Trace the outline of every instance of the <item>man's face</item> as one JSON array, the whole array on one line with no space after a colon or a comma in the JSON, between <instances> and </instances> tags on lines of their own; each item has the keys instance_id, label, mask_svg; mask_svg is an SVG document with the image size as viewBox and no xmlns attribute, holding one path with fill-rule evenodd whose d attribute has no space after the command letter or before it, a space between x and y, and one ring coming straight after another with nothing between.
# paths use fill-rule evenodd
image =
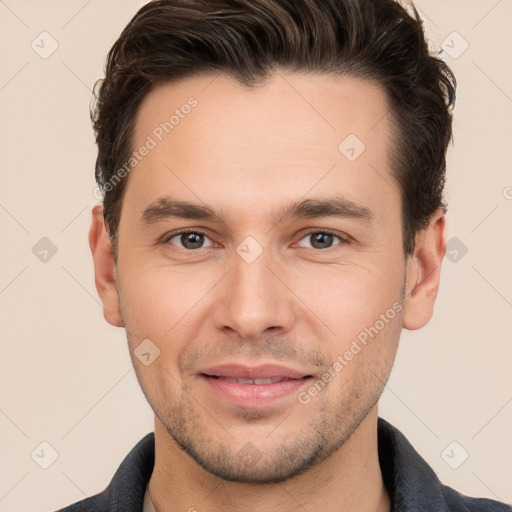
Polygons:
<instances>
[{"instance_id":1,"label":"man's face","mask_svg":"<svg viewBox=\"0 0 512 512\"><path fill-rule=\"evenodd\" d=\"M225 76L202 76L158 87L144 99L136 123L133 144L135 150L146 144L149 135L157 144L129 175L120 218L117 273L121 315L127 330L130 351L140 384L159 421L182 449L207 470L223 478L251 482L285 479L326 458L344 443L376 405L393 364L401 328L405 262L402 246L400 194L387 163L392 140L384 90L369 82L348 78L277 73L261 88L247 89ZM165 215L178 208L165 207L164 198L208 208L214 215L195 218ZM146 338L160 350L160 356L146 367L133 353ZM312 201L346 201L335 215L312 208ZM155 129L178 109L181 117L168 134ZM300 210L282 215L292 204L305 202ZM181 108L191 96L198 102L192 109Z\"/></svg>"}]
</instances>

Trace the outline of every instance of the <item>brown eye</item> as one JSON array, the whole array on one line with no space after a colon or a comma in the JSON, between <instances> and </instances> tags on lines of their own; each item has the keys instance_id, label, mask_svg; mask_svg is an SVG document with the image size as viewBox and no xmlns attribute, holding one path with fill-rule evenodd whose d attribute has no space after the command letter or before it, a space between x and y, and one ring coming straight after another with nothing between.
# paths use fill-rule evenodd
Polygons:
<instances>
[{"instance_id":1,"label":"brown eye","mask_svg":"<svg viewBox=\"0 0 512 512\"><path fill-rule=\"evenodd\" d=\"M205 240L210 240L204 233L192 231L187 232L182 232L174 235L168 238L167 242L187 250L191 250L204 248ZM173 242L173 240L177 240L177 242ZM210 242L210 246L212 245Z\"/></svg>"}]
</instances>

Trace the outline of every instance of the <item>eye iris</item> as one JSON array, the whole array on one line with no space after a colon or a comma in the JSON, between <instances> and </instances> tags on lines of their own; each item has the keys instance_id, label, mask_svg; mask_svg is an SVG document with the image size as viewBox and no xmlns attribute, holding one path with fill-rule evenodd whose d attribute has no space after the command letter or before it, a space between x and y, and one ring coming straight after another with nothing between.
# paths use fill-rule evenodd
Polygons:
<instances>
[{"instance_id":1,"label":"eye iris","mask_svg":"<svg viewBox=\"0 0 512 512\"><path fill-rule=\"evenodd\" d=\"M190 249L200 248L203 243L204 235L197 233L185 233L181 235L181 240L180 240L182 244L185 248Z\"/></svg>"},{"instance_id":2,"label":"eye iris","mask_svg":"<svg viewBox=\"0 0 512 512\"><path fill-rule=\"evenodd\" d=\"M312 245L315 248L320 249L325 248L331 245L333 240L333 234L318 232L320 233L315 233L311 235Z\"/></svg>"}]
</instances>

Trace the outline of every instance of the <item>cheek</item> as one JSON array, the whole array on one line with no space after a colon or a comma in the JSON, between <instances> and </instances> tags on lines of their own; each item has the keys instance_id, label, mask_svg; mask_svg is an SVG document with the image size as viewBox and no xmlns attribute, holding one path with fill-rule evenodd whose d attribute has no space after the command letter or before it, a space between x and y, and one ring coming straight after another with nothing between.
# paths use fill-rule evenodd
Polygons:
<instances>
[{"instance_id":1,"label":"cheek","mask_svg":"<svg viewBox=\"0 0 512 512\"><path fill-rule=\"evenodd\" d=\"M398 346L401 328L401 303L397 300L393 305L364 315L347 328L347 333L335 346L331 346L331 357L332 365L336 364L334 383L331 397L352 401L363 401L370 397L376 397L380 394L392 368Z\"/></svg>"},{"instance_id":2,"label":"cheek","mask_svg":"<svg viewBox=\"0 0 512 512\"><path fill-rule=\"evenodd\" d=\"M125 322L133 338L140 337L153 337L157 340L162 340L174 336L176 331L186 325L188 318L194 314L194 308L198 306L211 287L208 281L197 276L193 277L189 274L185 276L174 268L156 267L147 270L139 268L137 272L127 269L125 274L120 274L120 284L122 304L125 317ZM124 275L129 276L123 280Z\"/></svg>"},{"instance_id":3,"label":"cheek","mask_svg":"<svg viewBox=\"0 0 512 512\"><path fill-rule=\"evenodd\" d=\"M157 267L146 269L139 267L136 273L125 267L124 274L120 272L120 292L122 309L132 361L140 384L148 400L156 411L164 411L165 405L179 399L180 393L178 360L181 353L187 348L190 339L194 339L194 309L204 292L197 286L180 277L179 273L165 268ZM158 357L147 366L138 356L143 351L137 347L147 338L158 347ZM152 358L155 348L145 348L144 352L150 351Z\"/></svg>"},{"instance_id":4,"label":"cheek","mask_svg":"<svg viewBox=\"0 0 512 512\"><path fill-rule=\"evenodd\" d=\"M338 347L347 344L366 328L372 326L388 311L387 321L394 316L400 304L403 278L399 264L383 266L381 261L375 263L320 266L296 273L290 282L290 287L316 317L329 327L329 335Z\"/></svg>"}]
</instances>

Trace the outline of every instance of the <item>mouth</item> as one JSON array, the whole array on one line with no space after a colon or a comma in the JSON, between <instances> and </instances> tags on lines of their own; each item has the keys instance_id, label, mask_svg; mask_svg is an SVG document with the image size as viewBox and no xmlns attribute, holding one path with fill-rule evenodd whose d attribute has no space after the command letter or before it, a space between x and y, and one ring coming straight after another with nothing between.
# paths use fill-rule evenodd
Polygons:
<instances>
[{"instance_id":1,"label":"mouth","mask_svg":"<svg viewBox=\"0 0 512 512\"><path fill-rule=\"evenodd\" d=\"M293 379L285 377L258 378L254 379L235 378L214 376L207 375L203 374L207 377L223 380L230 382L235 382L239 384L246 385L265 385L292 380L299 380L297 379Z\"/></svg>"},{"instance_id":2,"label":"mouth","mask_svg":"<svg viewBox=\"0 0 512 512\"><path fill-rule=\"evenodd\" d=\"M306 385L313 378L312 374L279 365L270 364L253 367L237 364L227 364L206 369L199 373L200 380L206 384L208 391L223 402L234 406L248 408L262 408L270 406L291 395L298 392L301 387Z\"/></svg>"}]
</instances>

